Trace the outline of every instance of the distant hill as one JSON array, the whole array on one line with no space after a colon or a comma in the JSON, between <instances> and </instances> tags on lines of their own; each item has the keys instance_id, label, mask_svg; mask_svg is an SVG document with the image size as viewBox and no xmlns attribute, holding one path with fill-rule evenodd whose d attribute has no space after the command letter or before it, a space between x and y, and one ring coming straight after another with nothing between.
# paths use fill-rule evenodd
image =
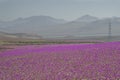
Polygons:
<instances>
[{"instance_id":1,"label":"distant hill","mask_svg":"<svg viewBox=\"0 0 120 80\"><path fill-rule=\"evenodd\" d=\"M39 35L33 34L19 33L15 33L11 34L13 33L8 33L0 31L0 40L8 40L6 39L10 40L14 39L12 40L17 39L42 39L43 37Z\"/></svg>"},{"instance_id":2,"label":"distant hill","mask_svg":"<svg viewBox=\"0 0 120 80\"><path fill-rule=\"evenodd\" d=\"M75 20L77 22L92 22L98 20L99 18L89 15L85 15Z\"/></svg>"},{"instance_id":3,"label":"distant hill","mask_svg":"<svg viewBox=\"0 0 120 80\"><path fill-rule=\"evenodd\" d=\"M112 35L120 35L120 18L118 17L103 18L101 19L98 18L90 15L85 15L81 17L76 19L77 20L69 21L69 22L62 19L56 19L52 17L48 16L34 16L26 18L19 18L15 20L6 22L2 22L1 20L0 25L0 30L8 33L18 33L35 34L40 35L44 37L57 37L61 36L59 37L70 36L68 35L73 36L81 37L84 36L107 36L108 34L108 30L109 22L111 22L112 30Z\"/></svg>"}]
</instances>

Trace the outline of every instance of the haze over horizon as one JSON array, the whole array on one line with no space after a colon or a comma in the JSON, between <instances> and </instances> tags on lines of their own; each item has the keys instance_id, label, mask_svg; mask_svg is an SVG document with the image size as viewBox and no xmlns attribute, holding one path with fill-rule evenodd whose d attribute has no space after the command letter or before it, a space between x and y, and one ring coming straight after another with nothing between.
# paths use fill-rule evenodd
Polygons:
<instances>
[{"instance_id":1,"label":"haze over horizon","mask_svg":"<svg viewBox=\"0 0 120 80\"><path fill-rule=\"evenodd\" d=\"M12 20L21 17L26 18L24 17L37 16L44 15L49 16L60 19L64 19L69 21L71 20L75 20L75 19L87 14L101 18L106 17L111 17L115 16L120 17L120 13L119 9L120 5L119 6L120 0L89 0L43 0L45 1L41 0L0 0L0 12L1 12L0 16L0 20Z\"/></svg>"}]
</instances>

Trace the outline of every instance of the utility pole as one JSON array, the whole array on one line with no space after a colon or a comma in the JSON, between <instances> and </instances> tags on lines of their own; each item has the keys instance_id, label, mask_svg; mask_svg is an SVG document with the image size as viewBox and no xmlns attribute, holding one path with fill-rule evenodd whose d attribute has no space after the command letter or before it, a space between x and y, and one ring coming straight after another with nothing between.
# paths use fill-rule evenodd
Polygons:
<instances>
[{"instance_id":1,"label":"utility pole","mask_svg":"<svg viewBox=\"0 0 120 80\"><path fill-rule=\"evenodd\" d=\"M111 28L111 24L112 26L111 20L109 20L109 24L108 31L108 39L110 42L112 33L111 31L112 29Z\"/></svg>"}]
</instances>

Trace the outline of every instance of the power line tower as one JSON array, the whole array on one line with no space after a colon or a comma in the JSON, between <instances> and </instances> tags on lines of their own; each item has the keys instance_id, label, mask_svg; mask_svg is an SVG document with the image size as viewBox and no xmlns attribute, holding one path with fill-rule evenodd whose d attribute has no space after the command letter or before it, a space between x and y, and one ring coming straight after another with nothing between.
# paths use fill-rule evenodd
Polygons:
<instances>
[{"instance_id":1,"label":"power line tower","mask_svg":"<svg viewBox=\"0 0 120 80\"><path fill-rule=\"evenodd\" d=\"M112 24L110 19L109 21L108 32L108 41L110 41L112 37L111 38L112 35L112 31L111 26Z\"/></svg>"}]
</instances>

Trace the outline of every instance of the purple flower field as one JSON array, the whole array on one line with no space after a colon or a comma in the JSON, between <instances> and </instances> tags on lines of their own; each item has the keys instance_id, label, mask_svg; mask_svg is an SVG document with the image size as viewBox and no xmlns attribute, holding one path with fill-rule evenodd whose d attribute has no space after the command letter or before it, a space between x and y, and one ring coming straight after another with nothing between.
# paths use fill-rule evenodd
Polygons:
<instances>
[{"instance_id":1,"label":"purple flower field","mask_svg":"<svg viewBox=\"0 0 120 80\"><path fill-rule=\"evenodd\" d=\"M70 44L42 45L33 45L18 47L12 50L8 50L0 53L0 80L120 80L120 42L107 42L109 43L90 44Z\"/></svg>"}]
</instances>

